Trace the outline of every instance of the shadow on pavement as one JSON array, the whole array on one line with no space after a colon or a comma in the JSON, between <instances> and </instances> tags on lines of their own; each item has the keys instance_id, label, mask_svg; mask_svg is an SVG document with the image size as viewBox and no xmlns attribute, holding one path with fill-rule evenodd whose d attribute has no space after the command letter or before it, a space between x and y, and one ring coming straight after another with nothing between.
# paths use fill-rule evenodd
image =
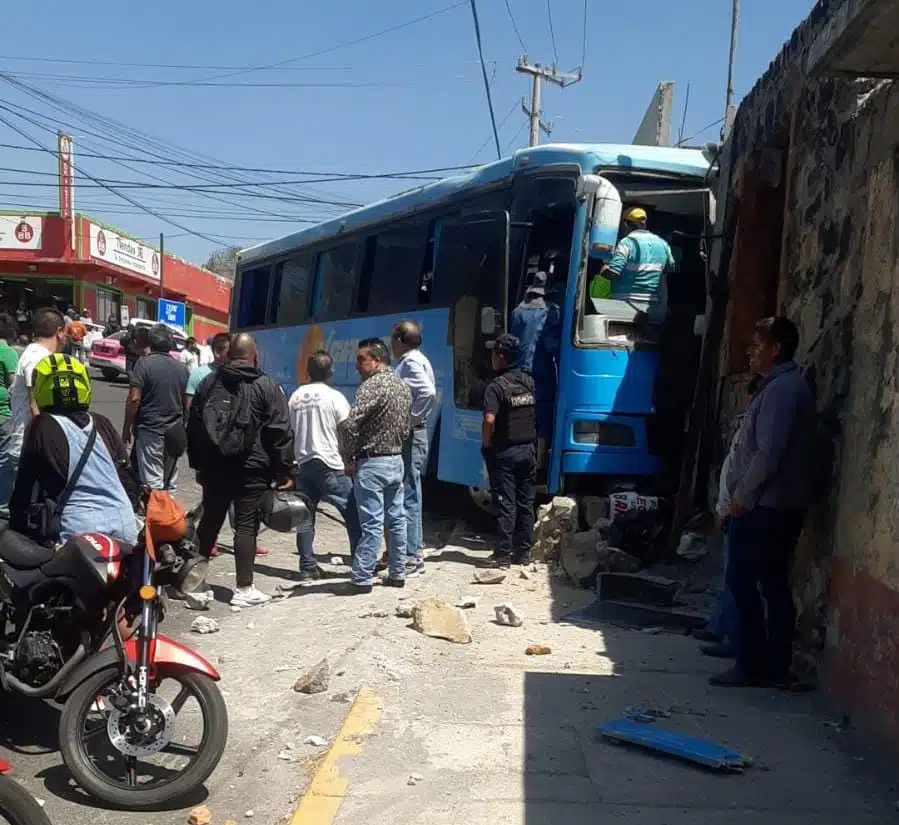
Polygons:
<instances>
[{"instance_id":1,"label":"shadow on pavement","mask_svg":"<svg viewBox=\"0 0 899 825\"><path fill-rule=\"evenodd\" d=\"M12 693L3 693L0 706L3 722L0 728L0 746L18 754L29 755L50 754L58 751L58 729L60 709L51 703L35 699L31 699Z\"/></svg>"}]
</instances>

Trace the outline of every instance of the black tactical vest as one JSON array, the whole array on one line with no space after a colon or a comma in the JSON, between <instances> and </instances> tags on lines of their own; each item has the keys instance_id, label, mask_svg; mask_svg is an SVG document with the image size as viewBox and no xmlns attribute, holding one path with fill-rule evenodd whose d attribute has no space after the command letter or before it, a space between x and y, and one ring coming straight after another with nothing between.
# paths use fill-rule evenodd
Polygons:
<instances>
[{"instance_id":1,"label":"black tactical vest","mask_svg":"<svg viewBox=\"0 0 899 825\"><path fill-rule=\"evenodd\" d=\"M536 428L534 386L532 377L518 369L511 369L494 378L494 384L500 389L501 403L495 426L493 443L496 450L500 451L511 446L533 443L536 438Z\"/></svg>"}]
</instances>

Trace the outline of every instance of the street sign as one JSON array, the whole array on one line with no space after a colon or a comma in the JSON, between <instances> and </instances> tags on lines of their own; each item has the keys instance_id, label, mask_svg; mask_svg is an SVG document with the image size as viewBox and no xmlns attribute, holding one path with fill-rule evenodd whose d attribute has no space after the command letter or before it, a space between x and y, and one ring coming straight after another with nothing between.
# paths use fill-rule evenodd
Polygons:
<instances>
[{"instance_id":1,"label":"street sign","mask_svg":"<svg viewBox=\"0 0 899 825\"><path fill-rule=\"evenodd\" d=\"M182 331L185 331L186 317L186 310L185 303L166 299L159 299L158 304L158 320L177 328Z\"/></svg>"}]
</instances>

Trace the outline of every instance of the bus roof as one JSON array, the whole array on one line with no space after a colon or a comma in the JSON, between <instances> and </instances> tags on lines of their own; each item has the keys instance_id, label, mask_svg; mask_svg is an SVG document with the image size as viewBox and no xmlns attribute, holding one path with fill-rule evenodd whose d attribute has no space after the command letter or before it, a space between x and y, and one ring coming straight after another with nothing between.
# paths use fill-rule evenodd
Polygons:
<instances>
[{"instance_id":1,"label":"bus roof","mask_svg":"<svg viewBox=\"0 0 899 825\"><path fill-rule=\"evenodd\" d=\"M629 168L703 179L708 173L710 162L702 150L631 145L599 144L547 144L517 151L510 157L487 164L445 179L404 191L322 223L276 239L252 246L241 251L239 257L241 264L289 253L296 248L321 241L402 215L414 209L428 206L463 192L503 181L516 171L552 164L567 163L580 165L582 174L592 173L598 168Z\"/></svg>"}]
</instances>

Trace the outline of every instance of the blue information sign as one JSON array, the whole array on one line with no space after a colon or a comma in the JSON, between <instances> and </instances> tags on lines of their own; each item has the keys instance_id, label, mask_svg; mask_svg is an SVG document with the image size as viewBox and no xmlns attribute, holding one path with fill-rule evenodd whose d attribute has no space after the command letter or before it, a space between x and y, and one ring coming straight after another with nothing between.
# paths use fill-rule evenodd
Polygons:
<instances>
[{"instance_id":1,"label":"blue information sign","mask_svg":"<svg viewBox=\"0 0 899 825\"><path fill-rule=\"evenodd\" d=\"M159 299L158 304L158 320L184 331L186 320L186 310L185 303L166 299Z\"/></svg>"}]
</instances>

